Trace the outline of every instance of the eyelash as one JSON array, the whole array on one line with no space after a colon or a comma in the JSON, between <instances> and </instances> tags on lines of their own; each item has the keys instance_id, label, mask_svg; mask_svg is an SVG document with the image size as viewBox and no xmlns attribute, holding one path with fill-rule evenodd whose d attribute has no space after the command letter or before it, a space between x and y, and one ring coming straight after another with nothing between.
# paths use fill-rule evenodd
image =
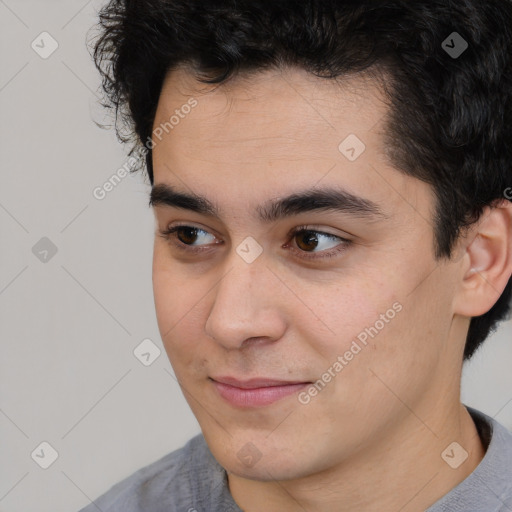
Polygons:
<instances>
[{"instance_id":1,"label":"eyelash","mask_svg":"<svg viewBox=\"0 0 512 512\"><path fill-rule=\"evenodd\" d=\"M307 225L295 227L288 235L289 242L286 243L286 247L297 235L305 232L323 235L330 238L336 238L343 242L333 249L324 251L311 255L304 251L292 247L292 252L303 254L299 257L306 260L316 260L334 257L345 251L353 241L332 234L309 228ZM207 231L191 225L183 224L170 227L160 232L160 235L178 249L187 253L196 255L201 253L208 252L210 248L188 246L176 240L175 233L180 229L187 228L196 230L211 234Z\"/></svg>"}]
</instances>

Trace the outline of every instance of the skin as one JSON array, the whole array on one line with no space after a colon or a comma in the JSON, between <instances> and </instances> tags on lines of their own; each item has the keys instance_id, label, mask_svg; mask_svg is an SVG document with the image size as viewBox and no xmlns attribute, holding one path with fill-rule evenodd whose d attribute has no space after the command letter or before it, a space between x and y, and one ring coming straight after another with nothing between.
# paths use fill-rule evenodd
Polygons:
<instances>
[{"instance_id":1,"label":"skin","mask_svg":"<svg viewBox=\"0 0 512 512\"><path fill-rule=\"evenodd\" d=\"M167 74L155 118L155 129L193 96L199 104L156 144L153 151L155 185L168 184L184 192L202 194L221 208L219 218L157 204L153 270L154 296L159 327L170 362L213 455L227 471L230 491L244 511L423 511L468 476L485 454L471 417L460 402L460 383L464 343L471 316L481 315L492 307L512 273L512 209L507 201L485 211L481 219L460 239L452 259L436 261L433 250L433 193L428 185L399 172L387 159L384 144L386 106L378 89L369 78L354 77L336 82L319 79L297 69L261 72L215 88L198 83L185 67ZM237 409L219 396L209 377L222 375L247 379L256 377L315 382L346 352L358 335L398 302L403 308L308 404L301 404L296 393L265 407ZM255 217L255 208L268 200L324 185L337 185L378 204L386 218L370 220L341 213L310 212L265 225ZM334 257L309 261L302 255L327 253L343 242L319 236L317 247L287 236L291 229L303 225L353 241ZM181 233L182 245L209 247L209 252L197 256L179 249L161 232L180 222L206 231L191 239ZM363 154L352 163L337 148L348 134L356 134L367 146ZM468 453L468 458L455 470L440 455L454 441ZM264 251L249 265L235 249L250 235ZM248 465L236 454L249 444L262 458Z\"/></svg>"}]
</instances>

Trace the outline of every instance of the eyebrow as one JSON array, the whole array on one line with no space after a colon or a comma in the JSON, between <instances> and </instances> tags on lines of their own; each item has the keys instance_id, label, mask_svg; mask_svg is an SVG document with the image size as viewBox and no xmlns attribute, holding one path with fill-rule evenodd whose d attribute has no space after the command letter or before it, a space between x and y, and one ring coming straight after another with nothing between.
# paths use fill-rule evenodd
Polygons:
<instances>
[{"instance_id":1,"label":"eyebrow","mask_svg":"<svg viewBox=\"0 0 512 512\"><path fill-rule=\"evenodd\" d=\"M315 211L342 213L371 220L385 219L387 217L376 203L362 197L354 195L343 189L331 187L327 188L317 188L296 192L283 198L272 199L263 204L256 207L256 211L260 222L271 223L284 218ZM158 184L153 186L150 195L149 207L164 206L187 210L211 217L220 218L220 209L216 204L205 197L192 193L184 193L167 184Z\"/></svg>"}]
</instances>

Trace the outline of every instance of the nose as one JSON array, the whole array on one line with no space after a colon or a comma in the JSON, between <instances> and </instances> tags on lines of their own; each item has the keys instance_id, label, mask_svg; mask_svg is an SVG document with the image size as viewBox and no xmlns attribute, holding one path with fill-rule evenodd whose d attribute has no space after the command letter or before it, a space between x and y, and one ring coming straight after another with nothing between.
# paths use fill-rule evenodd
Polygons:
<instances>
[{"instance_id":1,"label":"nose","mask_svg":"<svg viewBox=\"0 0 512 512\"><path fill-rule=\"evenodd\" d=\"M214 289L213 303L205 325L205 333L226 349L239 349L246 345L252 339L275 341L282 337L286 327L286 322L284 316L283 305L287 299L285 287L267 266L263 259L258 259L249 264L236 260Z\"/></svg>"}]
</instances>

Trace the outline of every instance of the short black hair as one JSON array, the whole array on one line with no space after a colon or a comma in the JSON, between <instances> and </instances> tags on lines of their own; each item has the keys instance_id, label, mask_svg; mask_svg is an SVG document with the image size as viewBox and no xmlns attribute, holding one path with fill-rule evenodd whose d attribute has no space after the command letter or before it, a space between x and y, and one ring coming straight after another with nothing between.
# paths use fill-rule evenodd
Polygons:
<instances>
[{"instance_id":1,"label":"short black hair","mask_svg":"<svg viewBox=\"0 0 512 512\"><path fill-rule=\"evenodd\" d=\"M464 230L480 218L484 208L506 197L512 183L512 4L510 0L110 0L99 12L99 34L93 45L93 59L101 75L105 107L113 109L117 136L122 142L132 142L131 154L143 148L140 168L145 168L153 184L152 152L144 144L151 136L159 97L166 74L179 66L186 66L202 84L221 84L236 76L253 72L296 66L326 80L361 73L385 72L387 84L384 88L390 105L386 136L390 160L397 169L432 186L436 200L433 245L436 259L451 258L454 244ZM512 282L510 278L505 290L492 308L485 314L471 319L464 352L466 361L511 310Z\"/></svg>"}]
</instances>

